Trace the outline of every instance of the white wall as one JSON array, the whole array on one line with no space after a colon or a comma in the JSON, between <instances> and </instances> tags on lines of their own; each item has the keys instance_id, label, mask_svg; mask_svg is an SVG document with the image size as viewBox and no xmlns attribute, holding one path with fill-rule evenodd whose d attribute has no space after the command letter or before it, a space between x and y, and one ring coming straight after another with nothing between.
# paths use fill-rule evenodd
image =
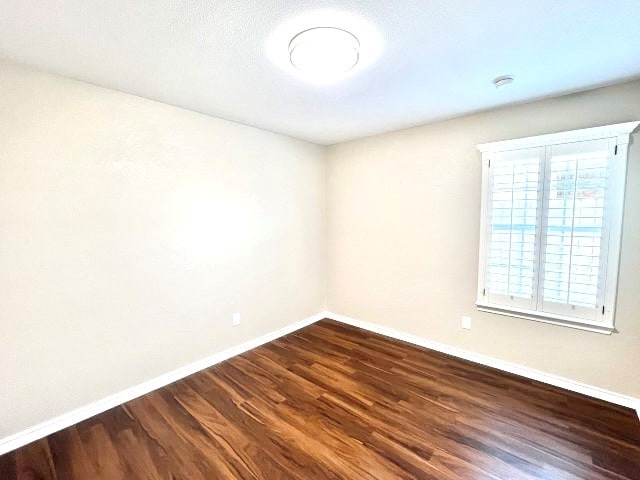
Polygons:
<instances>
[{"instance_id":1,"label":"white wall","mask_svg":"<svg viewBox=\"0 0 640 480\"><path fill-rule=\"evenodd\" d=\"M630 155L616 325L618 331L610 336L477 311L474 305L477 282L481 173L481 158L475 144L640 119L640 81L492 111L332 146L328 151L328 308L333 312L384 325L432 340L640 398L640 134L635 135ZM472 315L474 328L470 331L460 329L461 315Z\"/></svg>"},{"instance_id":2,"label":"white wall","mask_svg":"<svg viewBox=\"0 0 640 480\"><path fill-rule=\"evenodd\" d=\"M325 305L325 206L325 167L322 148L304 142L209 117L124 94L0 63L0 438L222 350L322 311ZM244 321L239 327L231 328L231 313L240 312Z\"/></svg>"}]
</instances>

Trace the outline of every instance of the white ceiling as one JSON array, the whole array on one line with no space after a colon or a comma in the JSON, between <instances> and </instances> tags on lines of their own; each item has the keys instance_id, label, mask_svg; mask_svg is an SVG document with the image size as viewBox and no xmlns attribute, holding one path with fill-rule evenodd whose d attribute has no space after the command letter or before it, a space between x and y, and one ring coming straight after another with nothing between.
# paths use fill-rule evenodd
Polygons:
<instances>
[{"instance_id":1,"label":"white ceiling","mask_svg":"<svg viewBox=\"0 0 640 480\"><path fill-rule=\"evenodd\" d=\"M640 76L640 1L636 0L358 0L19 0L0 0L0 57L85 81L322 144L329 144L501 105L588 88ZM360 39L363 64L341 82L326 86L305 82L287 67L287 41L301 30L327 23L352 31ZM497 91L490 81L501 74L515 74L516 84ZM376 58L376 42L381 48Z\"/></svg>"}]
</instances>

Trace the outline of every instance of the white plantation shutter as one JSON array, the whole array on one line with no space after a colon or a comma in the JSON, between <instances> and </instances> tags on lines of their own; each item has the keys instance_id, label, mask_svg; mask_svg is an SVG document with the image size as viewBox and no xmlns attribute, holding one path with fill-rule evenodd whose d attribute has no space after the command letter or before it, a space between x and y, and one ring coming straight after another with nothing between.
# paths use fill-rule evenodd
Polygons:
<instances>
[{"instance_id":1,"label":"white plantation shutter","mask_svg":"<svg viewBox=\"0 0 640 480\"><path fill-rule=\"evenodd\" d=\"M614 157L615 141L597 140L548 147L544 225L542 256L542 311L598 321L602 309L607 256L608 219L606 206L610 163Z\"/></svg>"},{"instance_id":2,"label":"white plantation shutter","mask_svg":"<svg viewBox=\"0 0 640 480\"><path fill-rule=\"evenodd\" d=\"M621 237L628 144L631 134L640 122L620 124L478 145L483 154L483 167L481 231L477 306L481 310L571 326L609 334L613 329Z\"/></svg>"},{"instance_id":3,"label":"white plantation shutter","mask_svg":"<svg viewBox=\"0 0 640 480\"><path fill-rule=\"evenodd\" d=\"M535 148L497 154L493 161L489 179L490 185L489 216L488 263L487 296L491 302L523 308L534 308L534 288L536 280L536 240L539 228L538 210L544 154L544 149Z\"/></svg>"}]
</instances>

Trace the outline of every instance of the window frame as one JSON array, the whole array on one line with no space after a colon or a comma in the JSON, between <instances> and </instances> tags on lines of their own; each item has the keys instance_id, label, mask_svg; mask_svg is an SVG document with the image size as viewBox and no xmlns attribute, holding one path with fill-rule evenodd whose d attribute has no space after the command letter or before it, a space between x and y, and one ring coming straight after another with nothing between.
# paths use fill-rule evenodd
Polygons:
<instances>
[{"instance_id":1,"label":"window frame","mask_svg":"<svg viewBox=\"0 0 640 480\"><path fill-rule=\"evenodd\" d=\"M622 229L628 157L628 147L634 130L640 125L640 121L635 121L616 124L482 144L476 145L482 156L481 214L479 250L478 285L476 307L481 311L532 320L606 334L611 334L615 329L615 313L622 233ZM602 320L598 321L578 318L561 314L545 312L489 302L486 287L486 280L488 256L490 183L490 169L491 161L498 154L504 154L512 151L530 149L542 149L544 153L542 159L541 168L545 171L539 193L540 197L544 196L547 169L551 147L590 140L609 140L614 150L610 164L611 192L608 201L607 213L610 217L607 230L608 236L608 247L606 251L606 261ZM544 243L543 224L539 223L536 227L541 233L536 236L536 279L540 281L541 251ZM543 199L539 198L539 204L543 209L538 213L540 222L546 214L547 206L543 204ZM535 293L534 303L538 303L540 293L539 288Z\"/></svg>"}]
</instances>

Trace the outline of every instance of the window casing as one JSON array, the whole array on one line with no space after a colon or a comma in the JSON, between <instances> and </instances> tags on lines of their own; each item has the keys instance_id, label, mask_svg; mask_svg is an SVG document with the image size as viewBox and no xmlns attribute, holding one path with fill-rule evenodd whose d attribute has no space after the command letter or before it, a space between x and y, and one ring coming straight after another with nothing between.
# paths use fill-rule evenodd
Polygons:
<instances>
[{"instance_id":1,"label":"window casing","mask_svg":"<svg viewBox=\"0 0 640 480\"><path fill-rule=\"evenodd\" d=\"M605 333L613 332L628 148L632 133L640 122L627 123L478 145L483 161L481 226L477 307L481 310Z\"/></svg>"}]
</instances>

